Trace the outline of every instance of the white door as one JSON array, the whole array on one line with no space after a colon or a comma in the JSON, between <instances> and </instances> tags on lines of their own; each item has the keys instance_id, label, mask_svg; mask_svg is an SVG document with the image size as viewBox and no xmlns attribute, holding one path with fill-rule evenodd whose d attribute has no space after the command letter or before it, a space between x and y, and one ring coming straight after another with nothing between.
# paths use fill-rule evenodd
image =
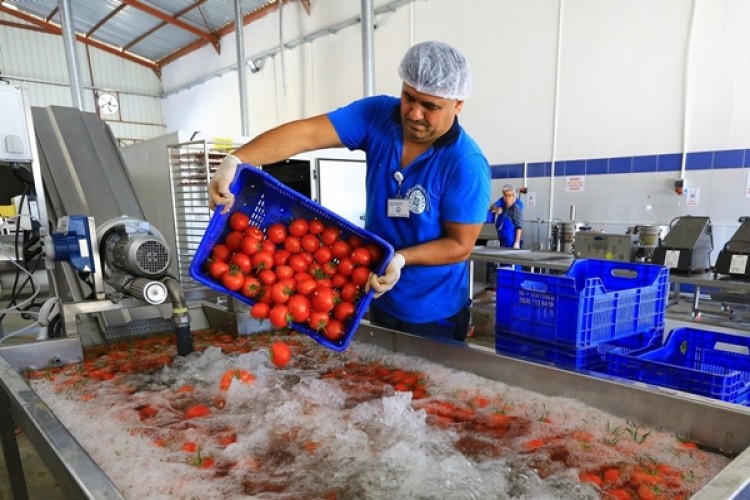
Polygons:
<instances>
[{"instance_id":1,"label":"white door","mask_svg":"<svg viewBox=\"0 0 750 500\"><path fill-rule=\"evenodd\" d=\"M334 159L326 159L318 158L315 175L317 184L317 201L324 207L359 227L364 228L365 200L366 200L365 181L366 164L364 160Z\"/></svg>"}]
</instances>

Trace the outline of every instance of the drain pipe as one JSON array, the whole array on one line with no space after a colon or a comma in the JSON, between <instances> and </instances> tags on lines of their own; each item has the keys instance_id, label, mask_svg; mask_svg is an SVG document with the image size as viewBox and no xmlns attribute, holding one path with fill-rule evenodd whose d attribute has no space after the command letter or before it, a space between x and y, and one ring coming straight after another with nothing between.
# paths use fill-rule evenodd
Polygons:
<instances>
[{"instance_id":1,"label":"drain pipe","mask_svg":"<svg viewBox=\"0 0 750 500\"><path fill-rule=\"evenodd\" d=\"M362 48L364 91L364 97L374 96L374 56L373 27L374 9L372 0L361 0L361 7Z\"/></svg>"},{"instance_id":2,"label":"drain pipe","mask_svg":"<svg viewBox=\"0 0 750 500\"><path fill-rule=\"evenodd\" d=\"M169 277L164 277L161 282L166 286L172 305L172 311L173 315L172 320L175 327L177 350L178 356L185 356L193 352L193 344L190 326L190 317L183 289L180 284L176 279Z\"/></svg>"},{"instance_id":3,"label":"drain pipe","mask_svg":"<svg viewBox=\"0 0 750 500\"><path fill-rule=\"evenodd\" d=\"M60 10L60 14L65 53L68 69L73 106L82 111L84 110L83 105L82 87L79 73L76 48L76 39L70 0L59 0L58 5Z\"/></svg>"}]
</instances>

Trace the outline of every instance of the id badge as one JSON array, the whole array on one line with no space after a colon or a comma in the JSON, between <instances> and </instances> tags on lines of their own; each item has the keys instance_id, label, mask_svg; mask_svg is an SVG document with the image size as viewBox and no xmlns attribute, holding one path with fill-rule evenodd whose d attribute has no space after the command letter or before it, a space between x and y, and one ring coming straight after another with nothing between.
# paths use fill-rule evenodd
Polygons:
<instances>
[{"instance_id":1,"label":"id badge","mask_svg":"<svg viewBox=\"0 0 750 500\"><path fill-rule=\"evenodd\" d=\"M410 213L409 206L409 200L401 198L389 198L387 201L387 206L388 208L387 213L388 217L395 217L408 218Z\"/></svg>"}]
</instances>

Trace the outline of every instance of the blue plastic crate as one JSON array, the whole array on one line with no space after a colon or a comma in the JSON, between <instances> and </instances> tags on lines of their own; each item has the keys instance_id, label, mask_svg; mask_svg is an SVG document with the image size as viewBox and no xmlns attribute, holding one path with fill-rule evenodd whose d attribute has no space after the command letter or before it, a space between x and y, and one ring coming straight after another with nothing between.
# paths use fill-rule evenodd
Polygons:
<instances>
[{"instance_id":1,"label":"blue plastic crate","mask_svg":"<svg viewBox=\"0 0 750 500\"><path fill-rule=\"evenodd\" d=\"M589 259L575 261L564 275L542 274L507 268L497 269L496 327L503 331L535 340L582 349L641 333L648 334L663 333L669 285L669 269L663 266Z\"/></svg>"},{"instance_id":2,"label":"blue plastic crate","mask_svg":"<svg viewBox=\"0 0 750 500\"><path fill-rule=\"evenodd\" d=\"M220 210L215 211L190 265L189 272L191 277L204 285L232 296L243 302L251 305L257 302L237 292L230 291L210 276L205 265L214 245L223 240L231 230L228 224L230 215L238 210L248 215L251 223L258 226L265 231L271 224L280 223L287 224L300 216L309 220L315 218L321 220L325 225L339 228L342 238L346 239L353 235L360 237L365 244L374 244L382 250L382 259L371 268L381 275L394 253L393 247L380 237L355 225L308 198L291 189L261 170L245 164L239 166L230 188L235 197L235 201L230 212L221 215ZM338 342L333 342L307 325L298 323L290 324L294 329L308 335L321 345L337 351L342 351L347 348L373 296L371 291L362 297L356 306L355 314L348 322L344 336Z\"/></svg>"},{"instance_id":3,"label":"blue plastic crate","mask_svg":"<svg viewBox=\"0 0 750 500\"><path fill-rule=\"evenodd\" d=\"M652 347L626 352L615 349L605 354L608 365L607 373L614 376L679 390L728 402L746 405L750 402L750 337L685 327L672 330L662 346Z\"/></svg>"},{"instance_id":4,"label":"blue plastic crate","mask_svg":"<svg viewBox=\"0 0 750 500\"><path fill-rule=\"evenodd\" d=\"M495 347L497 353L555 367L578 371L605 371L606 353L616 348L621 352L627 352L648 346L661 343L661 333L651 333L637 334L625 337L609 342L602 343L595 346L577 349L568 345L532 340L525 336L515 335L496 328Z\"/></svg>"}]
</instances>

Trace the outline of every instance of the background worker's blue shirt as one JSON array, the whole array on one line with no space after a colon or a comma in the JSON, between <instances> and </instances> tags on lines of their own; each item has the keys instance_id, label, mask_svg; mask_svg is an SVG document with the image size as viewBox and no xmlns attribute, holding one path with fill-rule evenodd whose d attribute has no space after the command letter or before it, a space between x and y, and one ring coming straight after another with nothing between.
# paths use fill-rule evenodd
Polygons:
<instances>
[{"instance_id":1,"label":"background worker's blue shirt","mask_svg":"<svg viewBox=\"0 0 750 500\"><path fill-rule=\"evenodd\" d=\"M350 149L365 150L367 163L365 228L391 243L396 250L445 237L444 222L479 224L484 222L490 199L490 181L489 166L481 150L456 121L449 131L405 169L400 169L403 146L403 130L399 116L400 100L394 97L378 96L362 99L328 114L342 142ZM454 264L435 266L406 265L395 288L376 300L378 307L401 320L417 323L434 321L456 314L468 301L469 268L468 261ZM399 196L410 201L410 218L387 217L387 200ZM400 190L394 174L400 170L404 177Z\"/></svg>"},{"instance_id":2,"label":"background worker's blue shirt","mask_svg":"<svg viewBox=\"0 0 750 500\"><path fill-rule=\"evenodd\" d=\"M522 229L522 212L524 207L523 202L518 198L509 209L506 209L504 197L494 203L494 206L502 209L503 213L496 216L495 224L500 244L505 247L512 247L515 242L515 234L517 229Z\"/></svg>"}]
</instances>

